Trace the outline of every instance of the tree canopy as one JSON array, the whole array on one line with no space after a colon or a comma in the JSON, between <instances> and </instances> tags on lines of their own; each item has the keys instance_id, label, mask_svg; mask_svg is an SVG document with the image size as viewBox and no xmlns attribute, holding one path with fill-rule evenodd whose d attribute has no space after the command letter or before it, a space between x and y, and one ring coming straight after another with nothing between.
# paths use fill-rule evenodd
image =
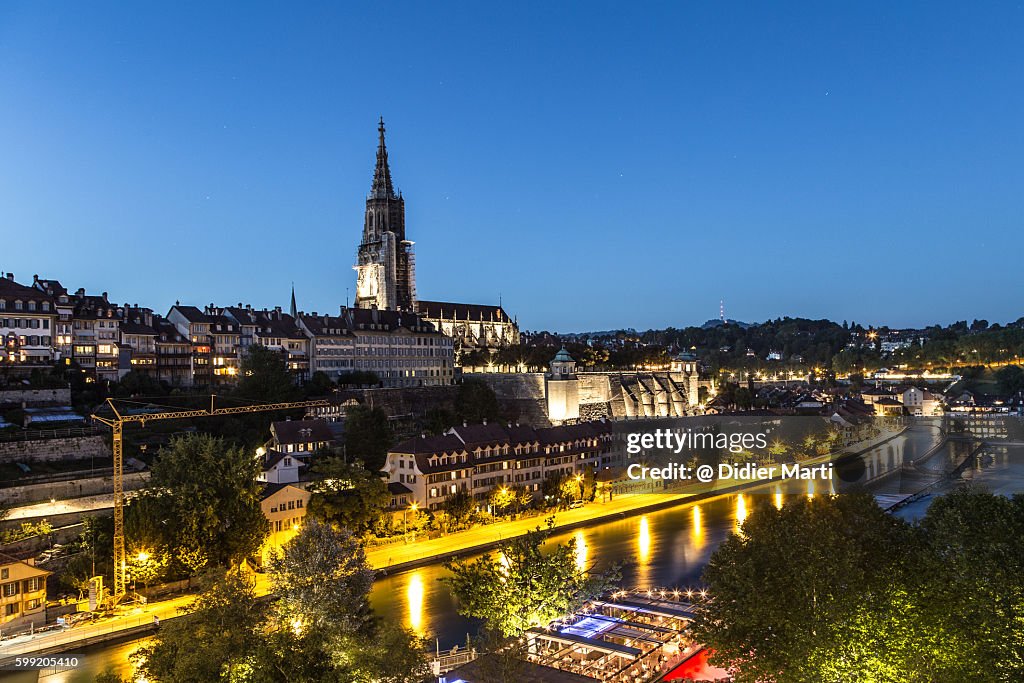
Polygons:
<instances>
[{"instance_id":1,"label":"tree canopy","mask_svg":"<svg viewBox=\"0 0 1024 683\"><path fill-rule=\"evenodd\" d=\"M887 682L952 680L1005 681L1024 678L1024 644L1019 626L1024 616L1024 503L968 489L935 500L922 522L915 527L881 511L868 493L789 501L780 511L766 504L753 511L740 530L720 545L703 573L711 597L699 607L693 635L714 651L714 661L736 671L736 682L838 682L856 680Z\"/></svg>"},{"instance_id":2,"label":"tree canopy","mask_svg":"<svg viewBox=\"0 0 1024 683\"><path fill-rule=\"evenodd\" d=\"M320 460L313 468L319 479L309 487L312 494L309 504L308 514L320 520L360 533L371 527L391 500L384 481L374 473L369 471L360 462L348 463L342 457L332 456Z\"/></svg>"},{"instance_id":3,"label":"tree canopy","mask_svg":"<svg viewBox=\"0 0 1024 683\"><path fill-rule=\"evenodd\" d=\"M504 541L499 545L497 553L489 552L474 560L454 560L444 564L452 575L443 579L457 600L459 612L464 615L483 619L490 630L508 637L517 637L532 627L543 625L580 607L584 602L613 588L619 577L617 565L601 573L579 565L574 538L563 544L556 544L542 552L541 548L550 537L554 519L549 519L545 527L538 527L524 535Z\"/></svg>"},{"instance_id":4,"label":"tree canopy","mask_svg":"<svg viewBox=\"0 0 1024 683\"><path fill-rule=\"evenodd\" d=\"M259 505L259 496L262 485L256 480L259 470L257 460L241 448L228 446L223 439L200 434L174 438L167 447L161 449L153 467L148 486L129 506L130 538L137 545L153 544L153 550L165 550L195 573L206 565L228 567L257 554L269 530L269 525Z\"/></svg>"}]
</instances>

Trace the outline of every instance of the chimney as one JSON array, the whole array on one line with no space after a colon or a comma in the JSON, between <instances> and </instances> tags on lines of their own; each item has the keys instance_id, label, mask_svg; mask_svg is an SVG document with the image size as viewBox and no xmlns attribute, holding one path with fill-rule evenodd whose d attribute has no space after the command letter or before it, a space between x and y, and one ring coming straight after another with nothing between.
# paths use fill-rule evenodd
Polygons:
<instances>
[{"instance_id":1,"label":"chimney","mask_svg":"<svg viewBox=\"0 0 1024 683\"><path fill-rule=\"evenodd\" d=\"M7 274L6 272L6 278L11 281L15 280L14 279L14 275L12 272L8 272Z\"/></svg>"},{"instance_id":2,"label":"chimney","mask_svg":"<svg viewBox=\"0 0 1024 683\"><path fill-rule=\"evenodd\" d=\"M38 283L39 279L39 278L38 274L34 274L33 277L33 284Z\"/></svg>"},{"instance_id":3,"label":"chimney","mask_svg":"<svg viewBox=\"0 0 1024 683\"><path fill-rule=\"evenodd\" d=\"M103 291L101 295L105 303L109 303L108 300L108 293Z\"/></svg>"}]
</instances>

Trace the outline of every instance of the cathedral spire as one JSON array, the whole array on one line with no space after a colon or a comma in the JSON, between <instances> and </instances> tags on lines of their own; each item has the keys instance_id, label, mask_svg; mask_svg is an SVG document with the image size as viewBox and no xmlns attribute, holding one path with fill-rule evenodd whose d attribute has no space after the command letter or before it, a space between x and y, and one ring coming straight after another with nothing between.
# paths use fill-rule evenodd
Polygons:
<instances>
[{"instance_id":1,"label":"cathedral spire","mask_svg":"<svg viewBox=\"0 0 1024 683\"><path fill-rule=\"evenodd\" d=\"M377 153L376 164L370 196L374 198L382 199L387 198L395 198L395 194L392 182L385 143L385 128L383 118L381 115L379 122L378 130L379 134L379 141Z\"/></svg>"},{"instance_id":2,"label":"cathedral spire","mask_svg":"<svg viewBox=\"0 0 1024 683\"><path fill-rule=\"evenodd\" d=\"M297 309L295 293L294 283L293 281L291 291L291 295L290 314L294 319L297 315Z\"/></svg>"}]
</instances>

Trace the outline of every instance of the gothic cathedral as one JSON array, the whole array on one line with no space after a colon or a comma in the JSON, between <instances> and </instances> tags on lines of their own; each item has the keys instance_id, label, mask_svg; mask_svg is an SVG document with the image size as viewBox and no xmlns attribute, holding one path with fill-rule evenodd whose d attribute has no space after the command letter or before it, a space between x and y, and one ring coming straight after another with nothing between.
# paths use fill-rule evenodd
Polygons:
<instances>
[{"instance_id":1,"label":"gothic cathedral","mask_svg":"<svg viewBox=\"0 0 1024 683\"><path fill-rule=\"evenodd\" d=\"M376 308L382 310L416 311L416 300L414 243L406 239L404 198L396 192L392 183L385 143L385 129L382 117L378 126L379 136L376 163L371 190L367 197L362 240L357 252L357 262L354 268L357 272L356 303L357 308Z\"/></svg>"}]
</instances>

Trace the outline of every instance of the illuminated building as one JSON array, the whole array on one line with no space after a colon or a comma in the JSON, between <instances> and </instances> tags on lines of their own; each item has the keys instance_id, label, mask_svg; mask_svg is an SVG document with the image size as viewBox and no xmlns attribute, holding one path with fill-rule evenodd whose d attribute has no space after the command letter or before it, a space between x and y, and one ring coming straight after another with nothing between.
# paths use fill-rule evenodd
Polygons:
<instances>
[{"instance_id":1,"label":"illuminated building","mask_svg":"<svg viewBox=\"0 0 1024 683\"><path fill-rule=\"evenodd\" d=\"M551 476L573 477L599 468L602 458L612 448L612 428L609 422L595 421L539 429L518 425L485 424L456 426L439 436L422 436L406 440L389 450L384 468L393 496L404 495L424 510L437 510L447 497L459 491L465 491L478 501L485 501L494 488L522 486L539 498L544 480Z\"/></svg>"},{"instance_id":2,"label":"illuminated building","mask_svg":"<svg viewBox=\"0 0 1024 683\"><path fill-rule=\"evenodd\" d=\"M355 308L385 311L417 312L438 331L453 339L455 350L491 350L520 343L520 336L516 321L509 317L501 306L417 300L416 288L414 243L407 239L404 198L393 186L385 141L384 123L382 118L378 127L379 137L375 168L370 192L366 200L362 238L357 253L357 262L354 268L357 272Z\"/></svg>"},{"instance_id":3,"label":"illuminated building","mask_svg":"<svg viewBox=\"0 0 1024 683\"><path fill-rule=\"evenodd\" d=\"M5 278L0 278L0 339L3 343L2 364L9 367L23 365L49 365L55 358L53 346L53 332L57 318L53 298L48 294L35 288L15 283L13 273L7 273Z\"/></svg>"},{"instance_id":4,"label":"illuminated building","mask_svg":"<svg viewBox=\"0 0 1024 683\"><path fill-rule=\"evenodd\" d=\"M0 554L0 626L8 633L31 625L42 626L46 621L46 581L51 572L35 567L31 560L21 561L8 555Z\"/></svg>"},{"instance_id":5,"label":"illuminated building","mask_svg":"<svg viewBox=\"0 0 1024 683\"><path fill-rule=\"evenodd\" d=\"M339 316L298 313L298 323L310 340L311 372L323 372L333 379L350 372L372 372L384 387L438 386L452 384L454 355L452 340L413 312L342 307Z\"/></svg>"},{"instance_id":6,"label":"illuminated building","mask_svg":"<svg viewBox=\"0 0 1024 683\"><path fill-rule=\"evenodd\" d=\"M415 261L412 242L406 239L404 198L394 190L385 143L384 121L382 117L378 126L379 137L375 169L370 192L366 200L362 240L357 253L357 262L354 268L357 272L356 307L368 309L414 311L416 295L415 284Z\"/></svg>"},{"instance_id":7,"label":"illuminated building","mask_svg":"<svg viewBox=\"0 0 1024 683\"><path fill-rule=\"evenodd\" d=\"M283 483L266 483L260 493L260 507L269 524L269 533L260 552L261 566L266 566L272 554L280 551L301 529L311 493L298 487Z\"/></svg>"}]
</instances>

